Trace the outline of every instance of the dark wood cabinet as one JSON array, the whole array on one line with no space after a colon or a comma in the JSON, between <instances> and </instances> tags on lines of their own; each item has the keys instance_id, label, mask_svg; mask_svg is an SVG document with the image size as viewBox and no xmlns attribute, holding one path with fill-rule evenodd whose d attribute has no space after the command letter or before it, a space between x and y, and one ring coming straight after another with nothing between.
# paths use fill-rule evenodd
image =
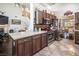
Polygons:
<instances>
[{"instance_id":1,"label":"dark wood cabinet","mask_svg":"<svg viewBox=\"0 0 79 59\"><path fill-rule=\"evenodd\" d=\"M20 39L22 40L17 40L16 43L16 55L19 56L23 56L24 54L24 39Z\"/></svg>"},{"instance_id":2,"label":"dark wood cabinet","mask_svg":"<svg viewBox=\"0 0 79 59\"><path fill-rule=\"evenodd\" d=\"M34 19L35 24L46 24L46 21L51 21L52 19L56 19L57 17L51 13L47 13L47 10L39 11L41 10L36 10L35 13L35 21Z\"/></svg>"},{"instance_id":3,"label":"dark wood cabinet","mask_svg":"<svg viewBox=\"0 0 79 59\"><path fill-rule=\"evenodd\" d=\"M75 15L75 22L76 24L79 23L79 12L76 12Z\"/></svg>"},{"instance_id":4,"label":"dark wood cabinet","mask_svg":"<svg viewBox=\"0 0 79 59\"><path fill-rule=\"evenodd\" d=\"M75 30L79 30L79 12L76 12L75 15ZM75 43L78 44L79 44L79 31L75 31Z\"/></svg>"},{"instance_id":5,"label":"dark wood cabinet","mask_svg":"<svg viewBox=\"0 0 79 59\"><path fill-rule=\"evenodd\" d=\"M36 51L39 51L41 48L41 36L39 36L36 40Z\"/></svg>"},{"instance_id":6,"label":"dark wood cabinet","mask_svg":"<svg viewBox=\"0 0 79 59\"><path fill-rule=\"evenodd\" d=\"M20 39L16 41L16 55L21 56L27 56L32 55L32 41L31 37L27 37L29 38Z\"/></svg>"},{"instance_id":7,"label":"dark wood cabinet","mask_svg":"<svg viewBox=\"0 0 79 59\"><path fill-rule=\"evenodd\" d=\"M38 10L37 15L38 19L37 17L38 21L39 25L40 24L44 23L42 22L43 20L43 12Z\"/></svg>"},{"instance_id":8,"label":"dark wood cabinet","mask_svg":"<svg viewBox=\"0 0 79 59\"><path fill-rule=\"evenodd\" d=\"M37 36L33 36L33 53L35 53L41 49L41 36L39 35L35 35Z\"/></svg>"},{"instance_id":9,"label":"dark wood cabinet","mask_svg":"<svg viewBox=\"0 0 79 59\"><path fill-rule=\"evenodd\" d=\"M75 31L75 43L78 44L79 44L79 31Z\"/></svg>"},{"instance_id":10,"label":"dark wood cabinet","mask_svg":"<svg viewBox=\"0 0 79 59\"><path fill-rule=\"evenodd\" d=\"M46 46L47 46L47 37L46 39L47 36L45 32L44 34L40 34L28 37L20 39L15 40L15 52L17 56L30 56L34 54L39 51Z\"/></svg>"},{"instance_id":11,"label":"dark wood cabinet","mask_svg":"<svg viewBox=\"0 0 79 59\"><path fill-rule=\"evenodd\" d=\"M33 38L33 53L37 52L36 51L36 39Z\"/></svg>"},{"instance_id":12,"label":"dark wood cabinet","mask_svg":"<svg viewBox=\"0 0 79 59\"><path fill-rule=\"evenodd\" d=\"M24 45L25 51L25 53L24 51L26 57L27 56L32 55L32 41L31 37L29 37L24 40L25 47Z\"/></svg>"},{"instance_id":13,"label":"dark wood cabinet","mask_svg":"<svg viewBox=\"0 0 79 59\"><path fill-rule=\"evenodd\" d=\"M40 47L45 48L43 47L47 46L47 34L45 33L46 34L42 34L42 45L41 43L42 46Z\"/></svg>"},{"instance_id":14,"label":"dark wood cabinet","mask_svg":"<svg viewBox=\"0 0 79 59\"><path fill-rule=\"evenodd\" d=\"M41 30L49 31L51 26L50 25L52 25L53 27L57 27L57 24L56 23L58 22L58 20L56 16L52 14L51 12L50 13L47 12L47 10L40 11L40 10L35 10L35 19L34 19L34 30L37 30L38 31L40 28ZM55 25L52 24L55 23ZM53 20L55 20L53 21ZM55 21L55 22L54 22Z\"/></svg>"}]
</instances>

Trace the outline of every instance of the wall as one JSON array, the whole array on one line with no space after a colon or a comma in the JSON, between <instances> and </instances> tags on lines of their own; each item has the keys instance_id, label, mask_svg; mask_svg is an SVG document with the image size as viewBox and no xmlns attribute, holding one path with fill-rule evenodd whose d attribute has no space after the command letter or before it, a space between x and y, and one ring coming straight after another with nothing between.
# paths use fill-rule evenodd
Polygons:
<instances>
[{"instance_id":1,"label":"wall","mask_svg":"<svg viewBox=\"0 0 79 59\"><path fill-rule=\"evenodd\" d=\"M46 10L44 9L48 10L48 12L52 11L52 13L54 13L59 17L57 18L62 18L62 17L67 10L70 10L74 12L74 13L78 11L79 11L79 4L77 3L54 3L56 4L49 6L51 5L47 5L46 3L41 3L37 4L34 4L34 9L37 8L40 10Z\"/></svg>"},{"instance_id":2,"label":"wall","mask_svg":"<svg viewBox=\"0 0 79 59\"><path fill-rule=\"evenodd\" d=\"M9 17L9 24L8 25L9 29L16 29L14 28L22 29L26 26L29 31L30 29L29 24L30 26L30 21L28 17L25 17L21 16L21 8L17 6L14 5L16 4L10 3L11 4L3 3L5 4L0 4L0 11L5 12L4 15ZM11 19L17 19L21 20L22 24L20 25L12 25L11 23Z\"/></svg>"},{"instance_id":3,"label":"wall","mask_svg":"<svg viewBox=\"0 0 79 59\"><path fill-rule=\"evenodd\" d=\"M58 11L56 13L58 16L58 18L62 18L62 17L66 11L70 10L74 13L79 11L79 4L77 3L59 3L53 6L51 6L52 8L50 9Z\"/></svg>"}]
</instances>

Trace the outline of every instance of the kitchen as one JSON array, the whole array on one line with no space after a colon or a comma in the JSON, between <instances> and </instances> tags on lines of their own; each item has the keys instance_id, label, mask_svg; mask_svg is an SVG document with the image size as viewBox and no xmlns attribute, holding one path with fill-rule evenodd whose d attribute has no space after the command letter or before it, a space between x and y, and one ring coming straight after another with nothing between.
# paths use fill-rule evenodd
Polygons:
<instances>
[{"instance_id":1,"label":"kitchen","mask_svg":"<svg viewBox=\"0 0 79 59\"><path fill-rule=\"evenodd\" d=\"M32 55L44 47L47 46L46 33L45 35L46 31L34 31L32 30L32 26L30 18L30 4L28 3L23 3L25 4L19 3L15 3L11 4L11 3L9 4L2 4L0 5L1 15L2 18L0 18L0 23L1 21L0 26L0 31L1 35L0 36L1 36L0 41L1 39L0 44L1 42L0 46L1 45L0 51L0 55L5 55L3 56L8 55L6 56L10 55L8 56L14 55L18 55L16 56L20 55L24 55L22 56L27 55ZM32 42L34 46L32 49ZM42 41L42 46L41 43L41 39ZM34 51L31 50L34 49ZM44 41L45 39L45 43ZM39 43L36 43L37 42ZM22 50L23 49L25 50Z\"/></svg>"},{"instance_id":2,"label":"kitchen","mask_svg":"<svg viewBox=\"0 0 79 59\"><path fill-rule=\"evenodd\" d=\"M77 44L79 43L78 38L78 17L79 13L77 12L79 12L78 7L79 4L72 3L74 4L68 3L70 4L62 3L37 3L31 4L34 6L32 7L31 8L30 3L12 3L6 4L8 3L2 3L4 4L0 4L0 37L1 35L0 42L0 55L3 56L52 56L56 55L54 56L61 55L59 56L68 55L79 55L78 49L79 45ZM52 50L54 49L55 51ZM65 49L67 50L62 50ZM61 11L62 9L62 13ZM58 50L59 48L59 52Z\"/></svg>"}]
</instances>

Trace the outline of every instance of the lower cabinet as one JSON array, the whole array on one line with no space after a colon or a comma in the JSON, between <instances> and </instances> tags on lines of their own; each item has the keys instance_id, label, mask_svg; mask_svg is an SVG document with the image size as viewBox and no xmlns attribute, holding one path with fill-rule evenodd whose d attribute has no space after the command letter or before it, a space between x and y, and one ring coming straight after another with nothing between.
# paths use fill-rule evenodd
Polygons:
<instances>
[{"instance_id":1,"label":"lower cabinet","mask_svg":"<svg viewBox=\"0 0 79 59\"><path fill-rule=\"evenodd\" d=\"M47 34L45 33L43 34L42 35L42 41L41 45L43 46L40 47L45 48L43 47L47 46L48 42L47 44L48 40L47 42Z\"/></svg>"},{"instance_id":2,"label":"lower cabinet","mask_svg":"<svg viewBox=\"0 0 79 59\"><path fill-rule=\"evenodd\" d=\"M79 44L79 31L75 31L75 43L78 44Z\"/></svg>"},{"instance_id":3,"label":"lower cabinet","mask_svg":"<svg viewBox=\"0 0 79 59\"><path fill-rule=\"evenodd\" d=\"M37 35L32 37L33 39L32 38L33 42L33 54L40 50L41 48L41 35Z\"/></svg>"},{"instance_id":4,"label":"lower cabinet","mask_svg":"<svg viewBox=\"0 0 79 59\"><path fill-rule=\"evenodd\" d=\"M25 47L25 53L24 51L25 55L26 56L32 55L32 39L31 38L27 38L24 42L25 44L24 49Z\"/></svg>"},{"instance_id":5,"label":"lower cabinet","mask_svg":"<svg viewBox=\"0 0 79 59\"><path fill-rule=\"evenodd\" d=\"M31 37L27 37L29 38L19 39L16 41L16 55L19 56L27 56L32 55L32 41Z\"/></svg>"},{"instance_id":6,"label":"lower cabinet","mask_svg":"<svg viewBox=\"0 0 79 59\"><path fill-rule=\"evenodd\" d=\"M19 56L23 56L24 54L24 40L17 40L15 44L16 44L16 48L15 46L16 50L16 55Z\"/></svg>"},{"instance_id":7,"label":"lower cabinet","mask_svg":"<svg viewBox=\"0 0 79 59\"><path fill-rule=\"evenodd\" d=\"M41 34L28 37L20 39L15 40L15 52L17 56L30 56L34 54L43 48L47 45L47 40L46 36L47 38L46 32L45 34Z\"/></svg>"}]
</instances>

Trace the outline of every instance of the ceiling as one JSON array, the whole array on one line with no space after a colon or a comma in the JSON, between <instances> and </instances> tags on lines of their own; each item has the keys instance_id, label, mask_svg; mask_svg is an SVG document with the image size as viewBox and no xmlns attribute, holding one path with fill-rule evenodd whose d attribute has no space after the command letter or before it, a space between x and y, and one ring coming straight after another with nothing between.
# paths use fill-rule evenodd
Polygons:
<instances>
[{"instance_id":1,"label":"ceiling","mask_svg":"<svg viewBox=\"0 0 79 59\"><path fill-rule=\"evenodd\" d=\"M45 7L55 5L55 3L41 3L39 4Z\"/></svg>"},{"instance_id":2,"label":"ceiling","mask_svg":"<svg viewBox=\"0 0 79 59\"><path fill-rule=\"evenodd\" d=\"M48 3L46 4L50 6L55 5L55 3Z\"/></svg>"},{"instance_id":3,"label":"ceiling","mask_svg":"<svg viewBox=\"0 0 79 59\"><path fill-rule=\"evenodd\" d=\"M79 5L79 3L41 3L39 4L45 7L50 6L50 7L55 6L61 6L72 5Z\"/></svg>"},{"instance_id":4,"label":"ceiling","mask_svg":"<svg viewBox=\"0 0 79 59\"><path fill-rule=\"evenodd\" d=\"M21 6L25 8L28 8L30 11L30 4L28 3L16 3L15 2L16 6Z\"/></svg>"}]
</instances>

